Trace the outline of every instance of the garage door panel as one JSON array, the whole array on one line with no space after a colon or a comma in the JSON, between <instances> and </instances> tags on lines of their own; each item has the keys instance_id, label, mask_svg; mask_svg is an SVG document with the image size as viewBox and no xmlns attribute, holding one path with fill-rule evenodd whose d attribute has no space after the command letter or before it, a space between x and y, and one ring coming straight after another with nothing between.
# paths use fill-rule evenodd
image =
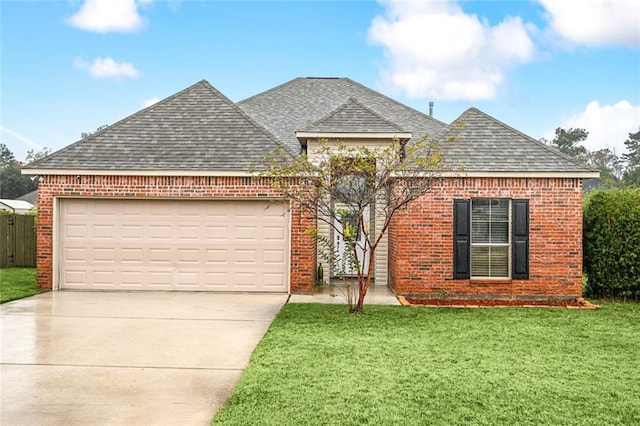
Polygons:
<instances>
[{"instance_id":1,"label":"garage door panel","mask_svg":"<svg viewBox=\"0 0 640 426\"><path fill-rule=\"evenodd\" d=\"M64 257L67 262L76 262L74 261L84 262L87 256L87 252L86 248L72 247L66 247L64 251Z\"/></svg>"},{"instance_id":2,"label":"garage door panel","mask_svg":"<svg viewBox=\"0 0 640 426\"><path fill-rule=\"evenodd\" d=\"M67 199L61 201L60 215L61 242L61 287L68 288L146 290L225 291L288 291L288 214L284 205L260 201L113 200L103 199Z\"/></svg>"},{"instance_id":3,"label":"garage door panel","mask_svg":"<svg viewBox=\"0 0 640 426\"><path fill-rule=\"evenodd\" d=\"M134 287L140 285L143 279L143 270L128 271L126 270L121 272L120 277L122 285L125 286Z\"/></svg>"},{"instance_id":4,"label":"garage door panel","mask_svg":"<svg viewBox=\"0 0 640 426\"><path fill-rule=\"evenodd\" d=\"M115 230L116 229L114 226L114 231L111 238L124 240L132 242L135 241L143 241L145 238L145 230L142 224L120 224L118 227L119 231L117 234Z\"/></svg>"},{"instance_id":5,"label":"garage door panel","mask_svg":"<svg viewBox=\"0 0 640 426\"><path fill-rule=\"evenodd\" d=\"M205 286L210 289L219 290L226 290L227 284L229 282L229 278L227 272L205 272Z\"/></svg>"},{"instance_id":6,"label":"garage door panel","mask_svg":"<svg viewBox=\"0 0 640 426\"><path fill-rule=\"evenodd\" d=\"M246 242L246 241L251 242L257 242L257 226L235 226L235 238L237 241Z\"/></svg>"},{"instance_id":7,"label":"garage door panel","mask_svg":"<svg viewBox=\"0 0 640 426\"><path fill-rule=\"evenodd\" d=\"M121 256L120 261L124 264L136 264L141 265L144 261L144 252L142 248L130 248L124 247L126 248L121 248L120 252Z\"/></svg>"},{"instance_id":8,"label":"garage door panel","mask_svg":"<svg viewBox=\"0 0 640 426\"><path fill-rule=\"evenodd\" d=\"M252 266L257 264L256 256L256 249L235 249L233 257L235 263L245 266L251 265Z\"/></svg>"},{"instance_id":9,"label":"garage door panel","mask_svg":"<svg viewBox=\"0 0 640 426\"><path fill-rule=\"evenodd\" d=\"M116 256L116 249L109 247L107 248L99 247L93 249L93 262L108 263L112 264L118 261L120 256Z\"/></svg>"},{"instance_id":10,"label":"garage door panel","mask_svg":"<svg viewBox=\"0 0 640 426\"><path fill-rule=\"evenodd\" d=\"M248 291L253 288L257 287L257 278L256 273L248 272L234 272L233 275L236 286L243 289L243 291Z\"/></svg>"},{"instance_id":11,"label":"garage door panel","mask_svg":"<svg viewBox=\"0 0 640 426\"><path fill-rule=\"evenodd\" d=\"M68 240L73 239L77 239L84 240L87 233L87 229L86 225L80 224L72 224L74 225L69 224L64 227L63 236Z\"/></svg>"},{"instance_id":12,"label":"garage door panel","mask_svg":"<svg viewBox=\"0 0 640 426\"><path fill-rule=\"evenodd\" d=\"M280 265L284 265L286 261L285 256L285 252L282 250L273 250L265 249L263 252L263 264Z\"/></svg>"},{"instance_id":13,"label":"garage door panel","mask_svg":"<svg viewBox=\"0 0 640 426\"><path fill-rule=\"evenodd\" d=\"M87 280L87 275L85 270L79 270L70 269L63 272L65 281L69 285L83 285Z\"/></svg>"},{"instance_id":14,"label":"garage door panel","mask_svg":"<svg viewBox=\"0 0 640 426\"><path fill-rule=\"evenodd\" d=\"M271 226L263 226L263 241L272 241L278 243L282 242L286 240L286 230L281 227Z\"/></svg>"},{"instance_id":15,"label":"garage door panel","mask_svg":"<svg viewBox=\"0 0 640 426\"><path fill-rule=\"evenodd\" d=\"M229 250L225 248L221 248L217 249L206 249L206 256L205 261L207 264L216 265L226 264L230 262Z\"/></svg>"},{"instance_id":16,"label":"garage door panel","mask_svg":"<svg viewBox=\"0 0 640 426\"><path fill-rule=\"evenodd\" d=\"M263 276L263 284L265 288L277 288L281 287L283 282L284 282L285 278L284 274L280 273L265 273Z\"/></svg>"},{"instance_id":17,"label":"garage door panel","mask_svg":"<svg viewBox=\"0 0 640 426\"><path fill-rule=\"evenodd\" d=\"M178 270L175 275L176 285L184 288L189 287L192 289L197 289L199 282L199 271L194 271Z\"/></svg>"},{"instance_id":18,"label":"garage door panel","mask_svg":"<svg viewBox=\"0 0 640 426\"><path fill-rule=\"evenodd\" d=\"M178 263L184 265L197 265L201 263L200 250L195 248L176 248L176 258Z\"/></svg>"},{"instance_id":19,"label":"garage door panel","mask_svg":"<svg viewBox=\"0 0 640 426\"><path fill-rule=\"evenodd\" d=\"M177 229L177 233L176 237L178 241L178 243L183 242L199 242L201 238L200 231L200 227L197 223L193 225L178 225Z\"/></svg>"},{"instance_id":20,"label":"garage door panel","mask_svg":"<svg viewBox=\"0 0 640 426\"><path fill-rule=\"evenodd\" d=\"M102 285L114 287L119 279L113 270L93 270L93 282L97 284Z\"/></svg>"},{"instance_id":21,"label":"garage door panel","mask_svg":"<svg viewBox=\"0 0 640 426\"><path fill-rule=\"evenodd\" d=\"M150 289L170 289L172 281L172 272L167 270L163 271L153 270L148 273L149 281L148 279Z\"/></svg>"},{"instance_id":22,"label":"garage door panel","mask_svg":"<svg viewBox=\"0 0 640 426\"><path fill-rule=\"evenodd\" d=\"M93 237L96 239L108 239L110 240L114 238L115 234L115 225L98 225L93 227Z\"/></svg>"}]
</instances>

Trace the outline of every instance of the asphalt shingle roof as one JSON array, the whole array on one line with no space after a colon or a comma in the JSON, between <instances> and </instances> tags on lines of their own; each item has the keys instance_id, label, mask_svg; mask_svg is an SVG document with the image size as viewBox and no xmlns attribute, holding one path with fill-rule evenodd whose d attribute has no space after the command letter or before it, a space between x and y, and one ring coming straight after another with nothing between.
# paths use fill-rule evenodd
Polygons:
<instances>
[{"instance_id":1,"label":"asphalt shingle roof","mask_svg":"<svg viewBox=\"0 0 640 426\"><path fill-rule=\"evenodd\" d=\"M462 114L449 126L449 130L440 139L445 141L450 137L456 138L452 143L442 142L446 149L445 158L448 163L455 168L460 167L466 172L515 172L519 171L536 172L590 172L594 170L507 125L475 108L470 108Z\"/></svg>"},{"instance_id":2,"label":"asphalt shingle roof","mask_svg":"<svg viewBox=\"0 0 640 426\"><path fill-rule=\"evenodd\" d=\"M452 168L472 172L594 172L589 168L474 108L467 109L451 126L346 78L298 78L235 104L204 80L59 151L28 165L25 169L122 170L246 171L259 164L266 155L281 147L295 154L302 150L295 131L339 133L411 133L414 141L426 136L440 141L446 148L445 158ZM444 142L450 137L456 137L453 143Z\"/></svg>"},{"instance_id":3,"label":"asphalt shingle roof","mask_svg":"<svg viewBox=\"0 0 640 426\"><path fill-rule=\"evenodd\" d=\"M413 137L418 139L425 135L433 137L447 130L447 125L421 112L411 108L347 78L298 78L239 102L237 105L293 150L300 150L300 145L295 135L296 131L303 131L318 121L326 117L351 99L355 99L363 106L406 132L412 133Z\"/></svg>"},{"instance_id":4,"label":"asphalt shingle roof","mask_svg":"<svg viewBox=\"0 0 640 426\"><path fill-rule=\"evenodd\" d=\"M342 105L325 117L303 130L306 132L331 133L403 133L404 131L400 127L379 115L356 100L351 97L347 102Z\"/></svg>"},{"instance_id":5,"label":"asphalt shingle roof","mask_svg":"<svg viewBox=\"0 0 640 426\"><path fill-rule=\"evenodd\" d=\"M259 163L265 156L281 145L276 139L244 112L207 82L203 80L90 136L27 166L33 169L166 170L215 170L244 171Z\"/></svg>"},{"instance_id":6,"label":"asphalt shingle roof","mask_svg":"<svg viewBox=\"0 0 640 426\"><path fill-rule=\"evenodd\" d=\"M346 103L349 99L353 99L376 114L412 134L412 142L426 136L441 142L446 148L446 161L455 171L460 168L468 172L593 172L593 170L560 153L474 108L467 110L453 123L448 125L346 78L298 78L240 102L239 106L292 149L299 149L295 131L305 130ZM457 136L453 143L445 142L451 136ZM456 123L464 123L467 129L461 130Z\"/></svg>"}]
</instances>

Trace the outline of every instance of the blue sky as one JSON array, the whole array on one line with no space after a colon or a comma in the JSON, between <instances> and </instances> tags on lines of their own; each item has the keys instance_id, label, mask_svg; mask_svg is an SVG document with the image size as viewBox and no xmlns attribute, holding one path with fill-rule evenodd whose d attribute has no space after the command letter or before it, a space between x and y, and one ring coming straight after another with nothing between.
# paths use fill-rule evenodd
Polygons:
<instances>
[{"instance_id":1,"label":"blue sky","mask_svg":"<svg viewBox=\"0 0 640 426\"><path fill-rule=\"evenodd\" d=\"M18 160L23 160L28 149L47 147L57 150L79 139L81 133L115 122L204 78L235 102L297 77L308 76L348 77L425 112L429 101L435 101L435 117L449 123L470 106L476 107L535 138L552 137L555 127L584 127L591 133L586 145L591 149L611 147L621 154L627 134L640 129L640 0L425 1L195 1L173 0L0 1L1 27L1 142L9 146Z\"/></svg>"}]
</instances>

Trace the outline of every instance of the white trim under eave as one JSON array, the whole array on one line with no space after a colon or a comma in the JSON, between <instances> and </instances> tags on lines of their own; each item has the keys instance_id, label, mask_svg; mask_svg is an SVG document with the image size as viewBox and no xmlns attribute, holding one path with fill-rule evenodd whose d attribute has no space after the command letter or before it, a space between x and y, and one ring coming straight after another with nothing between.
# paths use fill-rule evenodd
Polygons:
<instances>
[{"instance_id":1,"label":"white trim under eave","mask_svg":"<svg viewBox=\"0 0 640 426\"><path fill-rule=\"evenodd\" d=\"M407 132L391 133L387 132L375 133L370 133L366 132L358 133L332 132L300 132L296 132L296 137L305 139L314 138L322 139L326 138L349 139L393 139L395 138L403 140L412 138L412 134Z\"/></svg>"},{"instance_id":2,"label":"white trim under eave","mask_svg":"<svg viewBox=\"0 0 640 426\"><path fill-rule=\"evenodd\" d=\"M90 175L113 176L181 176L224 177L249 177L256 176L256 174L248 171L221 171L217 170L207 171L179 170L123 170L75 169L22 169L22 175L81 175L86 176Z\"/></svg>"},{"instance_id":3,"label":"white trim under eave","mask_svg":"<svg viewBox=\"0 0 640 426\"><path fill-rule=\"evenodd\" d=\"M80 175L87 176L91 175L112 176L182 176L225 177L254 177L259 176L255 173L244 171L200 171L178 170L97 170L93 169L89 170L67 169L22 169L22 174L27 175ZM599 172L518 172L499 171L495 172L483 171L481 172L444 172L437 175L441 177L456 177L463 178L467 177L472 178L476 177L485 178L579 178L584 179L601 177ZM431 174L424 174L428 176L434 176Z\"/></svg>"},{"instance_id":4,"label":"white trim under eave","mask_svg":"<svg viewBox=\"0 0 640 426\"><path fill-rule=\"evenodd\" d=\"M600 172L556 172L552 171L548 172L529 172L527 171L519 172L499 171L493 172L488 171L474 172L444 172L438 175L444 177L476 178L474 177L487 178L579 178L583 179L594 178L600 178Z\"/></svg>"}]
</instances>

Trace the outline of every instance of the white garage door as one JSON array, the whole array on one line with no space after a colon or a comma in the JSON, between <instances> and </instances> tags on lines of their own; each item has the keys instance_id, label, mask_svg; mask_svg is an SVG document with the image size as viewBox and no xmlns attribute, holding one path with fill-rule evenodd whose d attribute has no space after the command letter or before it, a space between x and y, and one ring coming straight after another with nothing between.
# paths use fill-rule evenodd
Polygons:
<instances>
[{"instance_id":1,"label":"white garage door","mask_svg":"<svg viewBox=\"0 0 640 426\"><path fill-rule=\"evenodd\" d=\"M282 204L258 201L114 200L96 199L63 199L60 204L60 288L71 289L221 291L288 291L288 213Z\"/></svg>"}]
</instances>

